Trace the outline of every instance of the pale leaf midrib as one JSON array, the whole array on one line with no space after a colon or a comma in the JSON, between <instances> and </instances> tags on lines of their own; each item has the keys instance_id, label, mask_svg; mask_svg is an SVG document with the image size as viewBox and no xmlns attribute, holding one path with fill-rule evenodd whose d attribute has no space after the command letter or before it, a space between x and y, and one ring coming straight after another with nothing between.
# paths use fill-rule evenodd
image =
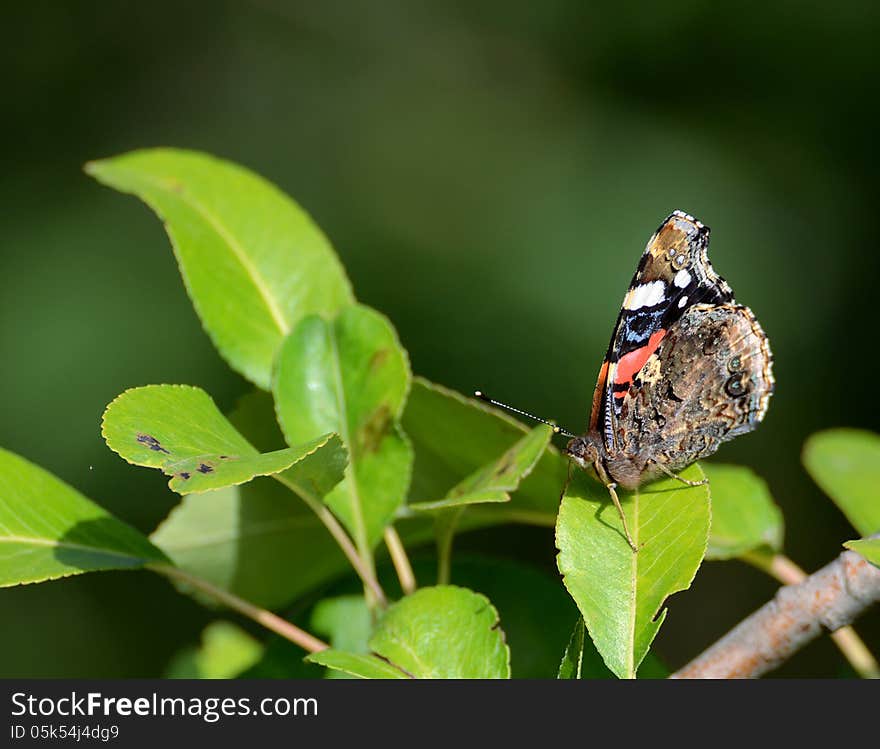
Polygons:
<instances>
[{"instance_id":1,"label":"pale leaf midrib","mask_svg":"<svg viewBox=\"0 0 880 749\"><path fill-rule=\"evenodd\" d=\"M0 537L0 544L7 543L16 543L35 546L41 546L53 548L60 548L99 554L124 559L148 561L146 557L142 556L99 547L95 547L78 544L56 541L50 539L36 538L20 536L7 536Z\"/></svg>"},{"instance_id":2,"label":"pale leaf midrib","mask_svg":"<svg viewBox=\"0 0 880 749\"><path fill-rule=\"evenodd\" d=\"M629 633L627 644L627 675L630 679L635 677L634 652L634 646L637 610L638 584L638 553L628 549L631 555L631 573L632 581L630 602ZM639 516L639 509L641 494L637 489L633 496L633 524L635 536L634 541L637 548L639 544L640 529Z\"/></svg>"}]
</instances>

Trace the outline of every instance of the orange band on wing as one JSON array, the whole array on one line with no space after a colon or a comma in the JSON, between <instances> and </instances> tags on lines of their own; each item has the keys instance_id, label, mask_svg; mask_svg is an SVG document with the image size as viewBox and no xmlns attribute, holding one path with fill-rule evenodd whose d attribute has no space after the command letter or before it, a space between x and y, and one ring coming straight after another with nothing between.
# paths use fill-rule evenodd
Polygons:
<instances>
[{"instance_id":1,"label":"orange band on wing","mask_svg":"<svg viewBox=\"0 0 880 749\"><path fill-rule=\"evenodd\" d=\"M645 345L632 351L620 358L614 371L614 385L627 384L631 383L634 376L656 350L667 331L662 329L653 333ZM614 391L614 396L621 399L627 391Z\"/></svg>"},{"instance_id":2,"label":"orange band on wing","mask_svg":"<svg viewBox=\"0 0 880 749\"><path fill-rule=\"evenodd\" d=\"M605 360L602 365L597 379L597 383L594 390L591 414L590 429L595 429L600 408L600 404L605 391L605 387L609 363Z\"/></svg>"}]
</instances>

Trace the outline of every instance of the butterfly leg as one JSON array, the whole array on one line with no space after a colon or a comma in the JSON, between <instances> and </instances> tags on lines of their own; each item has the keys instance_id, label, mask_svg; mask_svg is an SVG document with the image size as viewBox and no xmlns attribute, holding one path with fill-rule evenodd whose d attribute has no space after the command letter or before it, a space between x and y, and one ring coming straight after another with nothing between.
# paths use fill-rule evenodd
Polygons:
<instances>
[{"instance_id":1,"label":"butterfly leg","mask_svg":"<svg viewBox=\"0 0 880 749\"><path fill-rule=\"evenodd\" d=\"M708 484L708 478L698 481L694 481L686 479L672 472L661 463L657 461L652 461L661 471L669 477L675 479L688 486L699 486Z\"/></svg>"},{"instance_id":2,"label":"butterfly leg","mask_svg":"<svg viewBox=\"0 0 880 749\"><path fill-rule=\"evenodd\" d=\"M632 538L628 529L625 515L616 492L616 483L612 482L605 485L619 513L623 525L623 529L627 540L633 552L638 552L638 547Z\"/></svg>"}]
</instances>

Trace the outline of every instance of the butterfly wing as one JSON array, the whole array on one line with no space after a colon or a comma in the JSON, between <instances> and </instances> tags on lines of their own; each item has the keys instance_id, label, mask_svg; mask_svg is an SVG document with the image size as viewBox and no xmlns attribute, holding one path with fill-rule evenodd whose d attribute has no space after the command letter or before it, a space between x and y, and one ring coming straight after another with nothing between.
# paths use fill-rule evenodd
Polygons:
<instances>
[{"instance_id":1,"label":"butterfly wing","mask_svg":"<svg viewBox=\"0 0 880 749\"><path fill-rule=\"evenodd\" d=\"M626 295L594 391L589 431L601 432L608 453L618 451L616 424L620 417L623 400L638 373L658 348L674 324L695 304L723 304L733 302L733 292L727 283L715 273L708 259L709 228L683 212L675 211L660 226L648 242Z\"/></svg>"},{"instance_id":2,"label":"butterfly wing","mask_svg":"<svg viewBox=\"0 0 880 749\"><path fill-rule=\"evenodd\" d=\"M671 325L659 350L651 355L621 400L621 419L629 426L615 435L619 449L613 471L625 471L642 482L661 474L657 463L674 472L714 452L721 443L753 430L764 417L773 388L772 356L767 338L751 311L746 307L734 304L691 306L677 322Z\"/></svg>"}]
</instances>

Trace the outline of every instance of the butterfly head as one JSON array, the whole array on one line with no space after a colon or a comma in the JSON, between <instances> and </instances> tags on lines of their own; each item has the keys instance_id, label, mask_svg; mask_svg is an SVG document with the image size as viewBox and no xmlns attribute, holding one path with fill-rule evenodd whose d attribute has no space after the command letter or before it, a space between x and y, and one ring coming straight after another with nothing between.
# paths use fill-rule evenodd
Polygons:
<instances>
[{"instance_id":1,"label":"butterfly head","mask_svg":"<svg viewBox=\"0 0 880 749\"><path fill-rule=\"evenodd\" d=\"M585 435L575 437L568 442L565 453L577 463L583 470L588 470L594 467L599 460L600 455L604 453L604 446L600 436L592 432Z\"/></svg>"}]
</instances>

